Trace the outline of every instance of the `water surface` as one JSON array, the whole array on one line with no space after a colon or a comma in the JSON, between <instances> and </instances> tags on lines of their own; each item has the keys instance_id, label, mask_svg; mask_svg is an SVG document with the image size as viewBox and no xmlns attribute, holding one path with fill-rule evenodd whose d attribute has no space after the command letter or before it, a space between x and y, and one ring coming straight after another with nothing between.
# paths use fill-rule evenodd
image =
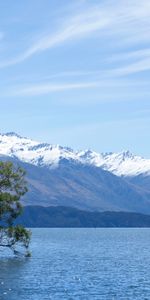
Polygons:
<instances>
[{"instance_id":1,"label":"water surface","mask_svg":"<svg viewBox=\"0 0 150 300\"><path fill-rule=\"evenodd\" d=\"M135 229L130 229L33 229L32 244L31 243L32 254L32 258L15 258L3 256L0 260L0 300L47 300L52 299L57 300L70 299L96 299L100 300L107 299L137 299L141 300L146 299L150 299L150 229Z\"/></svg>"}]
</instances>

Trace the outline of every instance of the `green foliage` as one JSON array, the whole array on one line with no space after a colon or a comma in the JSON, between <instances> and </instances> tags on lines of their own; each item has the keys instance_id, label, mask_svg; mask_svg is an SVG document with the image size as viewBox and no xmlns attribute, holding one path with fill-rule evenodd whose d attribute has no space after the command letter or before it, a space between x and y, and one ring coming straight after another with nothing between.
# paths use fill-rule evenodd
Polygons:
<instances>
[{"instance_id":1,"label":"green foliage","mask_svg":"<svg viewBox=\"0 0 150 300\"><path fill-rule=\"evenodd\" d=\"M8 247L12 249L17 254L16 246L21 245L26 248L27 253L29 257L29 253L27 250L29 246L30 239L31 233L23 227L19 225L20 226L15 226L15 221L17 217L21 214L22 210L22 206L20 202L20 199L27 191L26 183L24 178L25 174L25 171L19 167L14 166L11 162L0 162L0 247Z\"/></svg>"}]
</instances>

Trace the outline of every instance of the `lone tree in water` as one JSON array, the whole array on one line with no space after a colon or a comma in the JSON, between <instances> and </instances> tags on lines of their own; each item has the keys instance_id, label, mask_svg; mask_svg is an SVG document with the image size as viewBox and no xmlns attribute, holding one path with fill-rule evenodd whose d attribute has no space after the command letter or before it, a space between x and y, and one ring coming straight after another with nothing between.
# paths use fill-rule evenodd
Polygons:
<instances>
[{"instance_id":1,"label":"lone tree in water","mask_svg":"<svg viewBox=\"0 0 150 300\"><path fill-rule=\"evenodd\" d=\"M0 162L0 248L5 247L9 248L16 254L18 253L17 246L23 246L26 251L25 256L29 256L28 250L30 239L30 231L26 230L23 226L14 224L17 217L21 214L22 210L22 206L20 202L20 199L27 191L26 183L24 177L25 171L20 168L15 166L10 162Z\"/></svg>"}]
</instances>

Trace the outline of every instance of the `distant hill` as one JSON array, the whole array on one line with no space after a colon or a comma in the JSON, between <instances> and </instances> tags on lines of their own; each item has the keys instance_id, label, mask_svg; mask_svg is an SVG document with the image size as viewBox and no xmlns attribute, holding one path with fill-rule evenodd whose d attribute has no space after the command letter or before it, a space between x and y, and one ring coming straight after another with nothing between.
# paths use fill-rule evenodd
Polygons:
<instances>
[{"instance_id":1,"label":"distant hill","mask_svg":"<svg viewBox=\"0 0 150 300\"><path fill-rule=\"evenodd\" d=\"M92 227L96 228L101 227L150 227L150 216L136 213L114 212L90 212L78 210L73 208L65 207L49 207L31 206L27 206L24 210L23 216L19 218L17 223L20 223L27 227L49 227L53 228L60 227L65 228L63 227L71 228L76 227L74 228L86 227L90 228Z\"/></svg>"}]
</instances>

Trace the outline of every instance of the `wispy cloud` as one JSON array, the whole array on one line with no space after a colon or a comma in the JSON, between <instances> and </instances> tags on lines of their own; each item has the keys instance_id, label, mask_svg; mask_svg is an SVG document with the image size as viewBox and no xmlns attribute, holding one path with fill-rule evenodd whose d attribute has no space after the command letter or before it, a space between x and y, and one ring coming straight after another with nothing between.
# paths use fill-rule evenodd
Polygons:
<instances>
[{"instance_id":1,"label":"wispy cloud","mask_svg":"<svg viewBox=\"0 0 150 300\"><path fill-rule=\"evenodd\" d=\"M126 66L116 69L115 69L111 72L110 70L109 74L116 76L126 76L141 72L147 71L150 70L150 57L148 58L146 58L138 61L134 63L129 64Z\"/></svg>"},{"instance_id":2,"label":"wispy cloud","mask_svg":"<svg viewBox=\"0 0 150 300\"><path fill-rule=\"evenodd\" d=\"M108 63L115 62L119 62L123 61L125 62L138 60L146 58L149 58L150 56L150 48L146 48L142 49L136 50L129 51L129 50L125 52L117 53L113 55L109 58L106 60L110 62Z\"/></svg>"},{"instance_id":3,"label":"wispy cloud","mask_svg":"<svg viewBox=\"0 0 150 300\"><path fill-rule=\"evenodd\" d=\"M86 96L86 101L92 103L95 101L101 101L106 100L110 101L110 99L117 101L117 93L119 96L124 90L124 97L126 94L127 88L130 88L130 97L134 92L134 96L135 95L139 94L139 90L144 84L140 81L132 81L123 79L123 80L118 78L114 79L105 77L105 79L101 79L93 81L83 81L81 82L73 81L69 83L65 82L59 83L55 82L55 83L50 82L42 83L39 82L35 84L31 84L17 85L10 87L8 91L1 91L1 97L31 97L44 95L48 95L56 93L64 92L68 92L72 90L85 90L85 91L89 90L93 95L88 101ZM98 89L97 90L99 95L94 101L94 90ZM149 82L145 84L145 93L147 93L147 87L149 86ZM114 98L112 94L113 89L117 91ZM78 98L74 100L78 103ZM136 87L136 92L134 91ZM84 103L84 98L82 100ZM143 96L143 91L142 94Z\"/></svg>"},{"instance_id":4,"label":"wispy cloud","mask_svg":"<svg viewBox=\"0 0 150 300\"><path fill-rule=\"evenodd\" d=\"M54 92L58 92L71 90L80 89L84 89L93 88L99 86L99 83L97 82L89 82L85 83L74 83L66 84L68 83L58 84L43 84L31 85L19 87L15 87L15 90L14 88L7 93L7 92L3 95L20 96L36 96L53 93Z\"/></svg>"},{"instance_id":5,"label":"wispy cloud","mask_svg":"<svg viewBox=\"0 0 150 300\"><path fill-rule=\"evenodd\" d=\"M0 68L5 67L13 65L21 62L29 58L35 54L60 45L65 42L70 40L74 40L76 38L80 38L88 35L103 28L109 24L110 20L99 11L97 11L93 10L92 12L88 12L84 14L78 15L69 19L59 26L63 28L57 32L53 34L44 35L36 42L24 52L16 58L5 61L1 63L0 64Z\"/></svg>"},{"instance_id":6,"label":"wispy cloud","mask_svg":"<svg viewBox=\"0 0 150 300\"><path fill-rule=\"evenodd\" d=\"M133 42L139 42L144 39L146 40L150 38L150 4L149 0L142 0L144 1L136 0L132 0L127 4L125 0L119 2L113 1L106 1L105 4L100 4L95 6L91 5L82 13L76 15L64 21L63 23L59 24L59 30L49 34L43 34L29 47L23 52L15 58L0 63L0 68L5 67L17 64L22 62L36 54L61 45L66 42L71 42L77 39L84 38L94 33L94 32L98 32L103 35L104 33L111 36L116 35L118 36L118 43L121 36L121 43L128 42L129 44L133 44Z\"/></svg>"}]
</instances>

